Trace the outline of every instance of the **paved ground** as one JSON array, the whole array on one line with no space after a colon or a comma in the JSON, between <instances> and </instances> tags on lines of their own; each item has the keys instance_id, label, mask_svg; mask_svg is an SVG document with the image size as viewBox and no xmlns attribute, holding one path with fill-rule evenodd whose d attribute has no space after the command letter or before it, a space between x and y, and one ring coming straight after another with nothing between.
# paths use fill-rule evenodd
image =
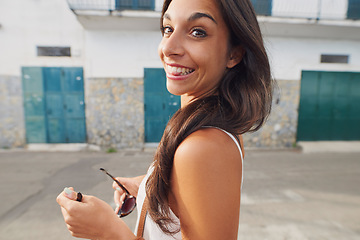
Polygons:
<instances>
[{"instance_id":1,"label":"paved ground","mask_svg":"<svg viewBox=\"0 0 360 240\"><path fill-rule=\"evenodd\" d=\"M252 151L246 151L244 184L241 211L239 240L302 240L341 239L351 240L360 239L360 153L302 153L298 151ZM134 176L145 172L152 158L152 151L142 152L126 151L110 154L98 152L57 152L1 151L0 156L0 240L60 240L73 239L67 231L55 199L65 186L72 186L84 193L95 195L112 204L112 182L99 171L99 167L104 167L116 176ZM129 225L134 226L136 213L125 218Z\"/></svg>"}]
</instances>

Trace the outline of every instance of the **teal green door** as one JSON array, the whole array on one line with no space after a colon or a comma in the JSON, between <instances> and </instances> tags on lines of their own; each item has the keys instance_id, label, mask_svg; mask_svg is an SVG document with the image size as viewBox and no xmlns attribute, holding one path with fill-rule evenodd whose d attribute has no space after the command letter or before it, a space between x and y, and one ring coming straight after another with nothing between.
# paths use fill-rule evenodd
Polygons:
<instances>
[{"instance_id":1,"label":"teal green door","mask_svg":"<svg viewBox=\"0 0 360 240\"><path fill-rule=\"evenodd\" d=\"M42 73L42 68L22 68L22 73L23 95L25 117L26 139L28 143L43 143L47 142L46 120L45 107L43 80Z\"/></svg>"},{"instance_id":2,"label":"teal green door","mask_svg":"<svg viewBox=\"0 0 360 240\"><path fill-rule=\"evenodd\" d=\"M22 70L23 82L24 102L26 133L26 138L28 143L86 143L85 113L83 75L83 69L72 67L68 68L52 67L24 67Z\"/></svg>"},{"instance_id":3,"label":"teal green door","mask_svg":"<svg viewBox=\"0 0 360 240\"><path fill-rule=\"evenodd\" d=\"M163 132L168 121L171 117L180 107L180 97L171 94L167 91L166 86L166 76L164 70L162 69L145 68L144 73L144 98L145 120L145 142L160 142Z\"/></svg>"},{"instance_id":4,"label":"teal green door","mask_svg":"<svg viewBox=\"0 0 360 240\"><path fill-rule=\"evenodd\" d=\"M315 141L348 140L360 140L360 73L348 72L332 72L310 71L303 71L302 74L299 111L297 138L298 141Z\"/></svg>"}]
</instances>

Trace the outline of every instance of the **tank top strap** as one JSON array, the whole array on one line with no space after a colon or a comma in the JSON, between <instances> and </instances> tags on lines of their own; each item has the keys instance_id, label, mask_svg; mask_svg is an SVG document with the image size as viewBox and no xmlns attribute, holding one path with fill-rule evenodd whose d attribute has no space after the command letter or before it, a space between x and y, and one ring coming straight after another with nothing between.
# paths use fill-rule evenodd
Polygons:
<instances>
[{"instance_id":1,"label":"tank top strap","mask_svg":"<svg viewBox=\"0 0 360 240\"><path fill-rule=\"evenodd\" d=\"M221 128L212 126L203 126L206 128L215 128L222 131L228 135L235 143L238 148L242 162L243 162L243 155L242 150L240 144L240 140L237 135L232 134Z\"/></svg>"},{"instance_id":2,"label":"tank top strap","mask_svg":"<svg viewBox=\"0 0 360 240\"><path fill-rule=\"evenodd\" d=\"M221 128L212 126L205 126L203 127L210 128L215 128L222 131L228 135L235 143L238 148L238 149L240 153L241 162L242 168L242 172L241 187L242 189L243 183L243 177L244 173L243 168L244 168L243 163L244 162L243 157L242 148L241 150L240 142L239 138L235 135L232 134Z\"/></svg>"}]
</instances>

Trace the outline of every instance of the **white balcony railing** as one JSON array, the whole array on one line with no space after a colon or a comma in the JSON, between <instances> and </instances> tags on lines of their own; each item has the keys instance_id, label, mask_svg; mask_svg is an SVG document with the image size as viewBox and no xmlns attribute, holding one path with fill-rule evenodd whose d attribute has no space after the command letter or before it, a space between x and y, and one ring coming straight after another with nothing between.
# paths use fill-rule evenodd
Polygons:
<instances>
[{"instance_id":1,"label":"white balcony railing","mask_svg":"<svg viewBox=\"0 0 360 240\"><path fill-rule=\"evenodd\" d=\"M295 18L331 20L351 19L360 20L360 0L251 0L258 15L270 16L284 18ZM160 11L161 9L162 0L67 0L69 6L73 11L84 10L121 11L124 10L141 10ZM155 8L155 5L160 5Z\"/></svg>"},{"instance_id":2,"label":"white balcony railing","mask_svg":"<svg viewBox=\"0 0 360 240\"><path fill-rule=\"evenodd\" d=\"M110 11L133 10L154 10L155 8L155 0L67 0L70 9L75 10L93 10Z\"/></svg>"},{"instance_id":3,"label":"white balcony railing","mask_svg":"<svg viewBox=\"0 0 360 240\"><path fill-rule=\"evenodd\" d=\"M276 17L291 18L297 18L330 20L353 19L355 20L360 19L360 0L251 0L258 15L263 15Z\"/></svg>"}]
</instances>

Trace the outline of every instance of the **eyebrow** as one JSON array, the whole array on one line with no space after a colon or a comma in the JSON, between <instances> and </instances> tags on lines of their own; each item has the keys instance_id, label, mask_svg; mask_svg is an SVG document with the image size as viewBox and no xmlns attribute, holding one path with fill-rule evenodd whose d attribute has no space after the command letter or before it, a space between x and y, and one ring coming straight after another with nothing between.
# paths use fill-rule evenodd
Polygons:
<instances>
[{"instance_id":1,"label":"eyebrow","mask_svg":"<svg viewBox=\"0 0 360 240\"><path fill-rule=\"evenodd\" d=\"M216 20L210 15L205 13L197 12L193 14L188 18L188 21L193 21L204 17L208 18L214 22L216 24L217 24Z\"/></svg>"},{"instance_id":2,"label":"eyebrow","mask_svg":"<svg viewBox=\"0 0 360 240\"><path fill-rule=\"evenodd\" d=\"M217 24L216 20L210 15L205 13L197 12L193 13L188 19L189 23L191 21L193 21L204 17L209 19L213 21L216 25ZM169 14L165 13L164 16L165 19L171 20L171 18Z\"/></svg>"}]
</instances>

